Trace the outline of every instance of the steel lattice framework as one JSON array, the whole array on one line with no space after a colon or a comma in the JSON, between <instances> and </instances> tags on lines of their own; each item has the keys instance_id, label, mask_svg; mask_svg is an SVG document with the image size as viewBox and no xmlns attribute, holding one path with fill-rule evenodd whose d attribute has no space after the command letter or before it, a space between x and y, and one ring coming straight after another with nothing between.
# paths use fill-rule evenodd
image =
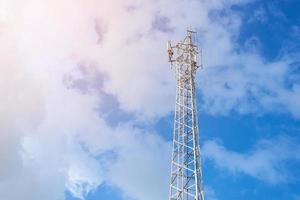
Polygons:
<instances>
[{"instance_id":1,"label":"steel lattice framework","mask_svg":"<svg viewBox=\"0 0 300 200\"><path fill-rule=\"evenodd\" d=\"M175 63L176 79L177 84L176 89L176 100L175 111L174 126L173 145L170 188L169 195L169 200L204 200L203 186L202 181L202 169L200 155L199 135L197 117L197 113L195 95L195 79L196 71L199 67L197 64L197 57L198 51L197 46L193 44L193 36L195 32L187 31L187 36L175 46L171 46L170 41L168 44L169 62Z\"/></svg>"}]
</instances>

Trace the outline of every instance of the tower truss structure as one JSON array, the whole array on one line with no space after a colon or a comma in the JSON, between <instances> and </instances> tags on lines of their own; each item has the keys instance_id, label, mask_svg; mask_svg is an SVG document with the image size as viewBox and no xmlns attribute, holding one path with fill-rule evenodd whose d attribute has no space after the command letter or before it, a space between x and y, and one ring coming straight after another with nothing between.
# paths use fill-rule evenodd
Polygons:
<instances>
[{"instance_id":1,"label":"tower truss structure","mask_svg":"<svg viewBox=\"0 0 300 200\"><path fill-rule=\"evenodd\" d=\"M185 38L174 46L171 45L171 42L168 42L168 47L169 61L172 65L175 64L176 78L176 99L174 123L173 143L170 186L169 195L169 200L204 200L202 177L202 169L200 157L200 144L197 117L195 90L195 77L197 69L203 65L197 65L198 46L194 44L194 39L195 32L188 30Z\"/></svg>"}]
</instances>

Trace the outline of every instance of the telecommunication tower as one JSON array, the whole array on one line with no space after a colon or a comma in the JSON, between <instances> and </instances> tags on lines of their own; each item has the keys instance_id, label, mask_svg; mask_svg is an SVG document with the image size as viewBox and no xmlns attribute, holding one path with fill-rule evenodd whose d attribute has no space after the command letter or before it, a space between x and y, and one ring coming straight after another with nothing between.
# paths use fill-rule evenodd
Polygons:
<instances>
[{"instance_id":1,"label":"telecommunication tower","mask_svg":"<svg viewBox=\"0 0 300 200\"><path fill-rule=\"evenodd\" d=\"M195 94L195 79L196 71L199 67L202 68L202 64L197 65L198 46L194 44L194 38L195 32L188 30L185 38L174 46L172 46L170 40L168 43L169 62L173 65L175 62L176 80L176 98L174 124L173 143L170 187L169 196L169 200L204 200L202 177L202 167L200 157L200 147Z\"/></svg>"}]
</instances>

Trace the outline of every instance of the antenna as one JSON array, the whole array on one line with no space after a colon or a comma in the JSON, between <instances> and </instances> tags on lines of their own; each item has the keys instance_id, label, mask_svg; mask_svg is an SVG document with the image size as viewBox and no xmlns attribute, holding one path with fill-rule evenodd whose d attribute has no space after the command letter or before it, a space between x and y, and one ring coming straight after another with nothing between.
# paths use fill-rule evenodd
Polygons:
<instances>
[{"instance_id":1,"label":"antenna","mask_svg":"<svg viewBox=\"0 0 300 200\"><path fill-rule=\"evenodd\" d=\"M174 61L175 62L174 58L173 60L174 50L173 52L174 47L172 47L171 42L172 41L168 41L167 44L167 48L169 61L171 64L172 66Z\"/></svg>"}]
</instances>

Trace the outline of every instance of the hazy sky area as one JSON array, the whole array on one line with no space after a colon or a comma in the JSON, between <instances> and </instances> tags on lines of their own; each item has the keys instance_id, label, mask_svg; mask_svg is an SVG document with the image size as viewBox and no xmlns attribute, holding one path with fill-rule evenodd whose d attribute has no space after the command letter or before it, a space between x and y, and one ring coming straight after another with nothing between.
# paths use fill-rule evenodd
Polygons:
<instances>
[{"instance_id":1,"label":"hazy sky area","mask_svg":"<svg viewBox=\"0 0 300 200\"><path fill-rule=\"evenodd\" d=\"M171 39L174 43L184 37L187 27L193 27L197 32L197 42L203 50L204 69L197 71L197 100L201 141L205 195L207 200L300 200L300 0L75 0L0 0L0 200L168 200L175 89L174 69L169 66L165 42Z\"/></svg>"}]
</instances>

